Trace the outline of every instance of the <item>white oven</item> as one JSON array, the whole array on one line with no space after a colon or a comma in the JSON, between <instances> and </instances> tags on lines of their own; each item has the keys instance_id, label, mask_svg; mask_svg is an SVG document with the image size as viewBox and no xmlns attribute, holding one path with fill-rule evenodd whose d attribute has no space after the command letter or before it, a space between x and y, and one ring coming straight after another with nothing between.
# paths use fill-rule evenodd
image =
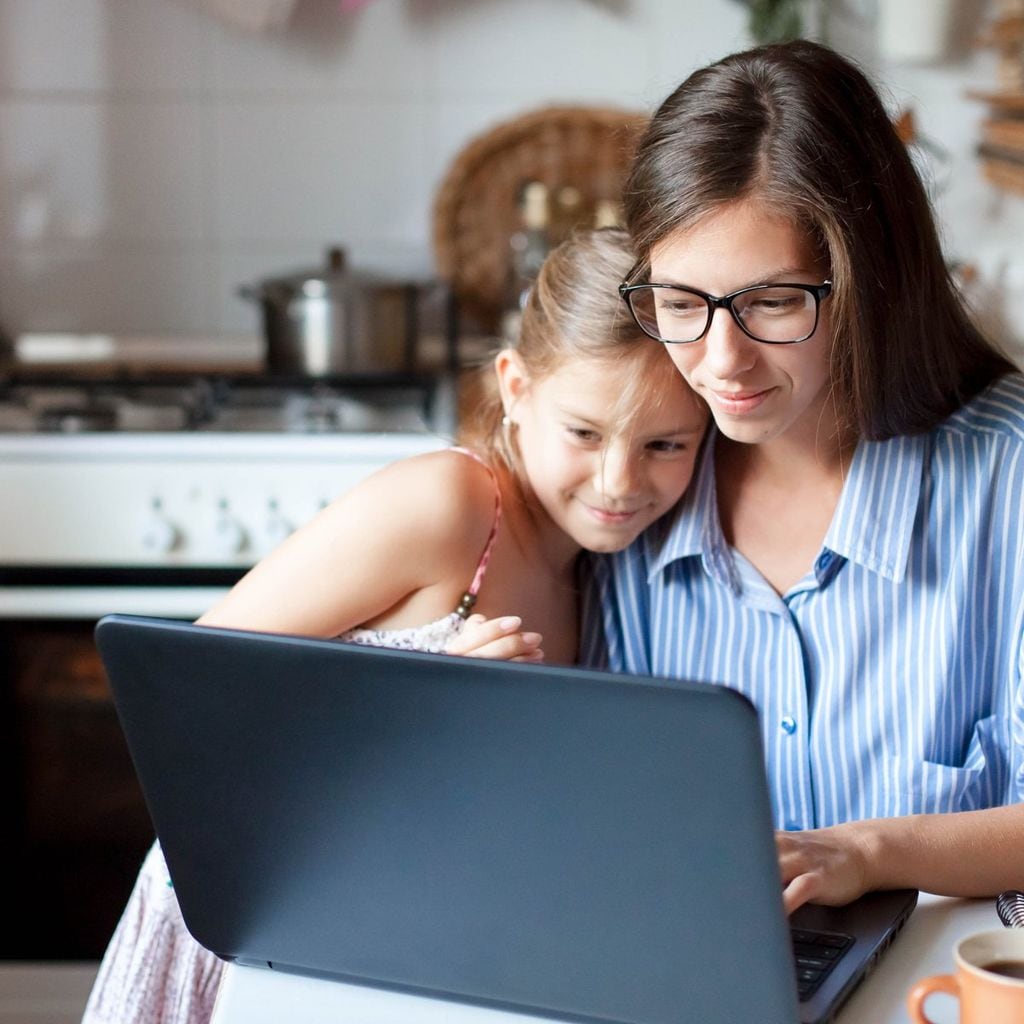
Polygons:
<instances>
[{"instance_id":1,"label":"white oven","mask_svg":"<svg viewBox=\"0 0 1024 1024\"><path fill-rule=\"evenodd\" d=\"M281 386L196 380L180 383L0 384L0 763L12 792L6 842L0 846L0 864L12 885L0 948L0 959L93 959L100 955L119 916L152 833L92 639L96 619L111 611L193 619L211 605L245 570L336 496L388 462L444 446L452 425L431 384L425 405L417 388L342 389L291 382Z\"/></svg>"},{"instance_id":2,"label":"white oven","mask_svg":"<svg viewBox=\"0 0 1024 1024\"><path fill-rule=\"evenodd\" d=\"M427 433L355 434L140 434L0 435L0 601L0 619L95 619L111 611L194 618L200 614L247 568L330 501L379 468L395 460L443 446L442 439Z\"/></svg>"}]
</instances>

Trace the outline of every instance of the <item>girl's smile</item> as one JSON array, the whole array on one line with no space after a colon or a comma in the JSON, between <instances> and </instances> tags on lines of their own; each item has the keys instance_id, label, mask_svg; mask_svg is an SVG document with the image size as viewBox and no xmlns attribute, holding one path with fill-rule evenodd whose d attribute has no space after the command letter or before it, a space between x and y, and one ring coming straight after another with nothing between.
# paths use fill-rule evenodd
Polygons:
<instances>
[{"instance_id":1,"label":"girl's smile","mask_svg":"<svg viewBox=\"0 0 1024 1024\"><path fill-rule=\"evenodd\" d=\"M615 511L591 506L584 503L584 507L600 522L616 525L626 524L632 520L638 514L640 510L620 511Z\"/></svg>"}]
</instances>

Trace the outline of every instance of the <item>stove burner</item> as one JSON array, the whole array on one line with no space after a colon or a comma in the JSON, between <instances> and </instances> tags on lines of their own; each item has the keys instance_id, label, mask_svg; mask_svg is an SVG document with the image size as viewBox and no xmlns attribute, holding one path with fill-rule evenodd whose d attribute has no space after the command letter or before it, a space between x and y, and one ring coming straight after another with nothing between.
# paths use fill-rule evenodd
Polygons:
<instances>
[{"instance_id":1,"label":"stove burner","mask_svg":"<svg viewBox=\"0 0 1024 1024\"><path fill-rule=\"evenodd\" d=\"M100 380L0 383L0 434L42 432L50 434L212 432L236 433L247 432L311 434L446 431L447 426L438 427L434 414L446 414L448 407L439 397L445 393L437 376L321 382L275 379Z\"/></svg>"},{"instance_id":2,"label":"stove burner","mask_svg":"<svg viewBox=\"0 0 1024 1024\"><path fill-rule=\"evenodd\" d=\"M308 397L300 397L298 401L288 403L286 407L286 419L290 428L315 432L328 432L340 429L345 425L339 397L329 391L315 389Z\"/></svg>"},{"instance_id":3,"label":"stove burner","mask_svg":"<svg viewBox=\"0 0 1024 1024\"><path fill-rule=\"evenodd\" d=\"M77 433L116 430L118 423L118 416L115 408L96 404L75 406L55 406L43 409L39 414L37 420L39 429L46 432Z\"/></svg>"},{"instance_id":4,"label":"stove burner","mask_svg":"<svg viewBox=\"0 0 1024 1024\"><path fill-rule=\"evenodd\" d=\"M312 431L330 431L338 429L340 425L339 411L337 407L321 402L315 402L310 404L306 412L305 421L306 427Z\"/></svg>"}]
</instances>

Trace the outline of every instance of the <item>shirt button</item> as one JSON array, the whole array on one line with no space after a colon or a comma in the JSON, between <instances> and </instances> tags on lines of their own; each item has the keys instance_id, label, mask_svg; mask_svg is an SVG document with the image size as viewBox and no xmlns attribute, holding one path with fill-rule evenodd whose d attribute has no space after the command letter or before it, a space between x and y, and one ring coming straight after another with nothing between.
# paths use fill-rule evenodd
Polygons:
<instances>
[{"instance_id":1,"label":"shirt button","mask_svg":"<svg viewBox=\"0 0 1024 1024\"><path fill-rule=\"evenodd\" d=\"M787 715L781 719L780 726L783 732L784 732L788 735L793 735L797 729L797 721L791 716Z\"/></svg>"},{"instance_id":2,"label":"shirt button","mask_svg":"<svg viewBox=\"0 0 1024 1024\"><path fill-rule=\"evenodd\" d=\"M832 552L826 551L821 554L818 560L818 568L825 571L832 562L833 558Z\"/></svg>"}]
</instances>

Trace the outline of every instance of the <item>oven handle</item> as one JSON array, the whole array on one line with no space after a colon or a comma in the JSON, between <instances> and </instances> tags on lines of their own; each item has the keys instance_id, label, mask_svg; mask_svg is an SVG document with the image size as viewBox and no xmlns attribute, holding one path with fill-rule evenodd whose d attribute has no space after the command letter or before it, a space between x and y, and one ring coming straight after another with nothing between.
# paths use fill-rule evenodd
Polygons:
<instances>
[{"instance_id":1,"label":"oven handle","mask_svg":"<svg viewBox=\"0 0 1024 1024\"><path fill-rule=\"evenodd\" d=\"M141 587L231 587L247 571L247 567L186 566L119 566L113 565L93 566L35 565L0 565L0 587Z\"/></svg>"},{"instance_id":2,"label":"oven handle","mask_svg":"<svg viewBox=\"0 0 1024 1024\"><path fill-rule=\"evenodd\" d=\"M209 608L227 592L228 586L44 586L0 586L0 619L97 619L109 613L119 613L174 618L195 619Z\"/></svg>"}]
</instances>

